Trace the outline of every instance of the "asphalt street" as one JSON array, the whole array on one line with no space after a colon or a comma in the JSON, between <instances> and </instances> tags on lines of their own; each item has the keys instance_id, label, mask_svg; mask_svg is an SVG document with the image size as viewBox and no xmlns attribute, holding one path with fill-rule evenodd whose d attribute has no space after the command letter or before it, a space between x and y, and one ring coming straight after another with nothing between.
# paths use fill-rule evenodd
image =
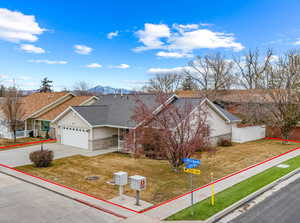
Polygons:
<instances>
[{"instance_id":1,"label":"asphalt street","mask_svg":"<svg viewBox=\"0 0 300 223\"><path fill-rule=\"evenodd\" d=\"M0 223L71 223L113 223L122 220L114 216L75 201L39 187L0 173Z\"/></svg>"},{"instance_id":2,"label":"asphalt street","mask_svg":"<svg viewBox=\"0 0 300 223\"><path fill-rule=\"evenodd\" d=\"M300 223L300 178L295 181L291 183L263 201L259 203L255 206L243 214L239 216L235 219L230 222L233 223Z\"/></svg>"}]
</instances>

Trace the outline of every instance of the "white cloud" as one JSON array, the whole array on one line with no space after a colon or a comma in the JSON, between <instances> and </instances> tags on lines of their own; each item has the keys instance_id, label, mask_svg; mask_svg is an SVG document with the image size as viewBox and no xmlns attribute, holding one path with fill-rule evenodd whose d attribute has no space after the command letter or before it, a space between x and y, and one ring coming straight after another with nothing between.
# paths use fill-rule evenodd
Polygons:
<instances>
[{"instance_id":1,"label":"white cloud","mask_svg":"<svg viewBox=\"0 0 300 223\"><path fill-rule=\"evenodd\" d=\"M300 45L300 39L299 37L295 43L294 41L294 45Z\"/></svg>"},{"instance_id":2,"label":"white cloud","mask_svg":"<svg viewBox=\"0 0 300 223\"><path fill-rule=\"evenodd\" d=\"M199 29L197 30L184 32L180 35L173 35L170 39L170 43L171 43L168 47L169 49L176 50L180 50L186 52L191 52L192 50L206 48L210 49L223 48L231 48L235 51L239 51L243 49L244 47L243 45L237 42L235 42L235 39L232 34L221 33L219 32L214 32L210 30L206 29Z\"/></svg>"},{"instance_id":3,"label":"white cloud","mask_svg":"<svg viewBox=\"0 0 300 223\"><path fill-rule=\"evenodd\" d=\"M0 74L0 79L4 79L8 78L8 75L4 74Z\"/></svg>"},{"instance_id":4,"label":"white cloud","mask_svg":"<svg viewBox=\"0 0 300 223\"><path fill-rule=\"evenodd\" d=\"M91 53L93 49L92 48L85 45L74 45L75 51L76 53L80 54L87 55Z\"/></svg>"},{"instance_id":5,"label":"white cloud","mask_svg":"<svg viewBox=\"0 0 300 223\"><path fill-rule=\"evenodd\" d=\"M97 63L92 63L85 66L88 68L100 68L103 66L101 64Z\"/></svg>"},{"instance_id":6,"label":"white cloud","mask_svg":"<svg viewBox=\"0 0 300 223\"><path fill-rule=\"evenodd\" d=\"M0 8L0 39L1 39L12 42L16 42L25 41L34 42L38 40L38 35L42 34L45 30L46 29L41 28L35 19L35 16L31 15L26 15L20 12L16 11L12 11L4 8Z\"/></svg>"},{"instance_id":7,"label":"white cloud","mask_svg":"<svg viewBox=\"0 0 300 223\"><path fill-rule=\"evenodd\" d=\"M179 58L192 55L193 50L207 48L205 49L228 48L237 51L244 49L244 47L241 43L237 42L233 34L221 32L216 32L206 28L203 28L203 25L193 24L173 24L171 29L168 25L164 24L154 24L146 23L144 29L136 32L137 37L139 38L139 42L143 43L143 45L135 48L134 51L138 52L140 51L158 49L163 49L167 52L162 51L157 53L158 57L160 55L167 57Z\"/></svg>"},{"instance_id":8,"label":"white cloud","mask_svg":"<svg viewBox=\"0 0 300 223\"><path fill-rule=\"evenodd\" d=\"M26 76L20 76L16 79L21 80L25 80L23 81L28 80L32 79L32 77Z\"/></svg>"},{"instance_id":9,"label":"white cloud","mask_svg":"<svg viewBox=\"0 0 300 223\"><path fill-rule=\"evenodd\" d=\"M107 38L109 39L113 39L111 38L115 37L119 35L119 31L114 31L116 32L111 32L107 34Z\"/></svg>"},{"instance_id":10,"label":"white cloud","mask_svg":"<svg viewBox=\"0 0 300 223\"><path fill-rule=\"evenodd\" d=\"M158 51L160 52L156 53L156 56L168 58L178 58L189 57L193 57L193 55L188 53L178 52L172 52L162 51Z\"/></svg>"},{"instance_id":11,"label":"white cloud","mask_svg":"<svg viewBox=\"0 0 300 223\"><path fill-rule=\"evenodd\" d=\"M65 61L61 61L47 60L41 59L39 60L28 60L28 62L37 63L54 64L66 64L69 62Z\"/></svg>"},{"instance_id":12,"label":"white cloud","mask_svg":"<svg viewBox=\"0 0 300 223\"><path fill-rule=\"evenodd\" d=\"M162 74L175 73L173 74L178 73L182 73L183 71L191 69L190 67L184 66L182 67L166 68L152 68L148 69L148 71L147 72L151 74Z\"/></svg>"},{"instance_id":13,"label":"white cloud","mask_svg":"<svg viewBox=\"0 0 300 223\"><path fill-rule=\"evenodd\" d=\"M138 37L140 42L144 44L144 46L141 46L134 49L136 51L142 51L152 49L161 49L165 43L161 41L161 38L166 38L170 37L170 29L167 25L163 24L155 24L145 23L144 28L144 30L140 30L135 33Z\"/></svg>"},{"instance_id":14,"label":"white cloud","mask_svg":"<svg viewBox=\"0 0 300 223\"><path fill-rule=\"evenodd\" d=\"M130 65L126 64L119 64L121 65L111 66L109 67L112 68L125 69L130 68Z\"/></svg>"},{"instance_id":15,"label":"white cloud","mask_svg":"<svg viewBox=\"0 0 300 223\"><path fill-rule=\"evenodd\" d=\"M199 25L197 24L184 24L186 25L180 24L173 24L173 28L178 30L178 31L182 32L190 30L194 30L199 28Z\"/></svg>"},{"instance_id":16,"label":"white cloud","mask_svg":"<svg viewBox=\"0 0 300 223\"><path fill-rule=\"evenodd\" d=\"M278 62L279 60L279 56L275 55L272 55L270 58L270 62Z\"/></svg>"},{"instance_id":17,"label":"white cloud","mask_svg":"<svg viewBox=\"0 0 300 223\"><path fill-rule=\"evenodd\" d=\"M20 47L20 49L29 53L41 54L45 53L45 50L44 49L31 44L21 44Z\"/></svg>"}]
</instances>

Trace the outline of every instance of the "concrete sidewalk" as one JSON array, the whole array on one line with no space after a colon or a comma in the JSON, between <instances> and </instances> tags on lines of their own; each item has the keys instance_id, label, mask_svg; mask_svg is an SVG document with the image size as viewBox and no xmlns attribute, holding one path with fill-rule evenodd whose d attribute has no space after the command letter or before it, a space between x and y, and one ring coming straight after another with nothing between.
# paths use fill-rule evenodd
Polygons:
<instances>
[{"instance_id":1,"label":"concrete sidewalk","mask_svg":"<svg viewBox=\"0 0 300 223\"><path fill-rule=\"evenodd\" d=\"M300 155L300 148L294 151L276 158L258 166L252 168L223 180L215 184L215 191L216 193L224 190L232 186L265 170L269 168L277 165L283 162L292 158ZM148 216L154 218L152 219L162 220L171 215L176 213L181 210L191 206L191 194L184 196L175 200L169 202L163 205L150 210L142 214ZM211 196L211 188L212 187L208 186L193 193L194 199L194 203L198 202L207 198Z\"/></svg>"},{"instance_id":2,"label":"concrete sidewalk","mask_svg":"<svg viewBox=\"0 0 300 223\"><path fill-rule=\"evenodd\" d=\"M29 159L29 154L34 151L40 150L41 146L40 144L36 145L35 145L17 148L12 149L8 150L0 150L0 163L3 164L13 167L31 164L31 162ZM57 159L71 156L75 155L92 156L99 155L103 154L117 151L117 147L114 147L101 150L94 151L90 151L65 145L63 145L59 143L45 143L43 146L44 149L48 149L53 151L54 153L54 159Z\"/></svg>"}]
</instances>

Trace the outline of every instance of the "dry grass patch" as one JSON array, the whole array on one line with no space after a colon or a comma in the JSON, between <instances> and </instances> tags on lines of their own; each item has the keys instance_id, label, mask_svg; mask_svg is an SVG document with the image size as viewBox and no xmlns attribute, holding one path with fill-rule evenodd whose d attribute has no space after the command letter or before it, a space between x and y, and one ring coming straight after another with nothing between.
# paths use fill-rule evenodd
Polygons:
<instances>
[{"instance_id":1,"label":"dry grass patch","mask_svg":"<svg viewBox=\"0 0 300 223\"><path fill-rule=\"evenodd\" d=\"M15 143L13 139L10 139L0 138L0 147L15 145L26 143L39 141L44 140L46 139L42 138L34 138L29 137L25 138L17 138ZM0 151L2 150L13 149L19 147L17 146L15 147L14 147L2 149ZM26 145L20 145L23 147L28 146Z\"/></svg>"},{"instance_id":2,"label":"dry grass patch","mask_svg":"<svg viewBox=\"0 0 300 223\"><path fill-rule=\"evenodd\" d=\"M135 159L126 154L112 153L111 154L101 155L93 157L76 156L55 160L51 167L43 168L36 168L30 165L17 168L33 175L42 177L77 189L98 197L106 199L110 199L118 195L117 187L109 184L106 182L111 181L113 173L119 171L126 171L131 175L139 174L147 177L147 190L142 193L142 199L154 203L159 203L189 191L190 187L187 175L183 172L175 173L170 167L168 161L154 160L143 158ZM278 141L268 140L263 140L242 144L236 144L231 147L218 147L216 154L214 158L209 158L207 153L199 154L195 154L194 158L199 158L203 161L200 167L202 174L194 176L195 188L206 184L210 182L210 172L213 171L216 179L226 175L285 152L296 147L295 143L285 145ZM89 176L98 176L99 180L91 181L85 179ZM134 195L132 191L127 186L125 194Z\"/></svg>"}]
</instances>

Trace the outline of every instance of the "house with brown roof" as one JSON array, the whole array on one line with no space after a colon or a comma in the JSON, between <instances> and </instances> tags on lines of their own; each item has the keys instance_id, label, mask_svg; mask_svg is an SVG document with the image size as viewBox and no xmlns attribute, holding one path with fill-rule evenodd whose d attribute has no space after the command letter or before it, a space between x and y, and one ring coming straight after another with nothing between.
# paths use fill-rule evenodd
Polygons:
<instances>
[{"instance_id":1,"label":"house with brown roof","mask_svg":"<svg viewBox=\"0 0 300 223\"><path fill-rule=\"evenodd\" d=\"M55 128L49 123L54 119L70 106L90 105L96 102L98 98L94 96L77 96L72 93L66 92L51 92L47 93L34 93L22 98L22 110L23 116L20 120L24 122L24 126L18 131L19 136L28 136L29 133L34 136L46 136L48 133L50 137L55 137ZM2 137L4 137L11 134L6 134L2 133Z\"/></svg>"}]
</instances>

